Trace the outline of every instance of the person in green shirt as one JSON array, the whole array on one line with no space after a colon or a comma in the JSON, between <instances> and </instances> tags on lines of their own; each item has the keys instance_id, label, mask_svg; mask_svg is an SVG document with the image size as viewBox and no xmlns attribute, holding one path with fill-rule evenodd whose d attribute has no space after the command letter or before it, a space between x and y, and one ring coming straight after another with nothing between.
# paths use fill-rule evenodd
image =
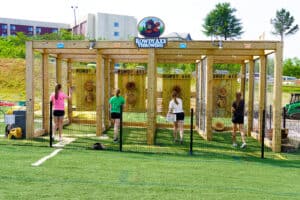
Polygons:
<instances>
[{"instance_id":1,"label":"person in green shirt","mask_svg":"<svg viewBox=\"0 0 300 200\"><path fill-rule=\"evenodd\" d=\"M109 99L110 111L111 115L111 119L113 119L114 125L114 142L118 142L118 130L120 125L121 111L121 107L122 105L122 108L125 103L125 99L121 96L120 95L120 90L116 88L115 95Z\"/></svg>"}]
</instances>

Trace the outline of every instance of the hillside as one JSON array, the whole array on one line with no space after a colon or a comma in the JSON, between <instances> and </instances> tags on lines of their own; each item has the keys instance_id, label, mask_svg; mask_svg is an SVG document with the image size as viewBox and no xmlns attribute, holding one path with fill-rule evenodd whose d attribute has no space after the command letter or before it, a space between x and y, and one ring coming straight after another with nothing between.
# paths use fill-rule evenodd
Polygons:
<instances>
[{"instance_id":1,"label":"hillside","mask_svg":"<svg viewBox=\"0 0 300 200\"><path fill-rule=\"evenodd\" d=\"M17 101L25 100L26 99L25 86L25 60L23 59L19 59L1 58L0 61L0 100Z\"/></svg>"}]
</instances>

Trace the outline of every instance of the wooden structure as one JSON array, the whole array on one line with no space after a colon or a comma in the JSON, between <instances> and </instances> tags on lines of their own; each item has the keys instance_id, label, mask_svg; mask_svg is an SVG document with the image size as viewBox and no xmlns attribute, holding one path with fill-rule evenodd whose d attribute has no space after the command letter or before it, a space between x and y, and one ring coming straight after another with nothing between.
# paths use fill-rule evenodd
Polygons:
<instances>
[{"instance_id":1,"label":"wooden structure","mask_svg":"<svg viewBox=\"0 0 300 200\"><path fill-rule=\"evenodd\" d=\"M96 62L96 81L95 85L96 91L96 133L99 137L104 130L108 121L107 110L108 112L107 97L112 87L110 70L111 71L115 63L122 62L147 63L147 74L148 78L147 85L147 140L148 144L154 144L156 129L156 113L157 63L197 63L197 83L198 87L196 107L197 112L206 111L204 127L197 127L199 134L208 140L212 140L212 121L213 97L212 93L213 85L213 65L216 63L231 63L245 65L247 62L249 66L249 90L248 115L248 127L247 134L250 135L252 130L251 126L253 118L253 107L251 103L253 86L253 76L254 60L259 59L261 76L259 97L260 103L259 114L260 126L262 126L262 114L265 104L266 56L272 53L275 54L273 109L273 132L272 147L273 151L277 152L281 151L281 92L282 60L282 43L275 41L224 41L221 49L210 42L212 41L169 41L166 47L162 49L138 49L132 41L97 41L94 45L90 45L90 41L27 41L26 46L26 93L27 117L26 126L27 138L34 137L34 112L33 70L34 52L41 52L43 60L43 72L42 76L43 82L43 104L46 105L49 98L49 91L47 74L48 70L48 57L52 56L57 58L56 66L57 68L57 81L61 83L61 63L63 60L67 62L69 67L72 62L81 61ZM46 133L50 130L47 124L49 120L49 111L47 106L43 106L43 128ZM205 67L206 70L200 70ZM243 73L243 82L245 78ZM90 46L94 46L91 50ZM67 84L71 84L69 80Z\"/></svg>"}]
</instances>

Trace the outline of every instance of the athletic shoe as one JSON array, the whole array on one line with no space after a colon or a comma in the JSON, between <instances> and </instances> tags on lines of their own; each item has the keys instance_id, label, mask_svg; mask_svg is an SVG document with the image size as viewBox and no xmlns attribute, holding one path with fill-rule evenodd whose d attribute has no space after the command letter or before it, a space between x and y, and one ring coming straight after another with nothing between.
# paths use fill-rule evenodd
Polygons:
<instances>
[{"instance_id":1,"label":"athletic shoe","mask_svg":"<svg viewBox=\"0 0 300 200\"><path fill-rule=\"evenodd\" d=\"M232 146L234 147L237 147L237 144L235 143L234 142Z\"/></svg>"},{"instance_id":2,"label":"athletic shoe","mask_svg":"<svg viewBox=\"0 0 300 200\"><path fill-rule=\"evenodd\" d=\"M247 143L243 143L240 148L244 149L244 147L245 149L247 145L245 144Z\"/></svg>"},{"instance_id":3,"label":"athletic shoe","mask_svg":"<svg viewBox=\"0 0 300 200\"><path fill-rule=\"evenodd\" d=\"M115 143L119 142L118 141L118 138L117 138L112 141Z\"/></svg>"}]
</instances>

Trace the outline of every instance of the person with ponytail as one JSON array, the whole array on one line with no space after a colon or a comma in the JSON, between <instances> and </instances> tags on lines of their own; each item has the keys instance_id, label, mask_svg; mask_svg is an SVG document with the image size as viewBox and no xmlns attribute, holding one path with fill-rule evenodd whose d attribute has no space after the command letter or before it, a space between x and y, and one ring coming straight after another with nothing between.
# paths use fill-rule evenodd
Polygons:
<instances>
[{"instance_id":1,"label":"person with ponytail","mask_svg":"<svg viewBox=\"0 0 300 200\"><path fill-rule=\"evenodd\" d=\"M56 130L57 131L58 129L59 135L59 140L61 143L62 139L62 135L63 121L65 113L64 106L64 100L70 98L71 98L71 94L72 92L70 87L69 91L69 95L67 95L62 91L62 87L61 84L57 84L55 87L55 92L51 94L50 99L51 103L52 101L53 108L54 124L55 122L54 130L53 132L55 137Z\"/></svg>"},{"instance_id":2,"label":"person with ponytail","mask_svg":"<svg viewBox=\"0 0 300 200\"><path fill-rule=\"evenodd\" d=\"M236 92L236 100L233 102L231 110L232 112L232 121L233 125L232 138L233 147L237 147L236 138L236 131L239 129L241 135L242 143L241 148L246 148L247 145L246 144L245 135L243 126L244 122L244 99L243 101L241 92Z\"/></svg>"},{"instance_id":3,"label":"person with ponytail","mask_svg":"<svg viewBox=\"0 0 300 200\"><path fill-rule=\"evenodd\" d=\"M115 95L109 99L110 110L111 116L110 114L112 121L113 119L114 125L114 138L113 140L115 143L118 142L118 130L120 125L121 111L121 107L122 105L122 108L125 103L125 99L121 96L120 95L120 89L116 89L115 91Z\"/></svg>"},{"instance_id":4,"label":"person with ponytail","mask_svg":"<svg viewBox=\"0 0 300 200\"><path fill-rule=\"evenodd\" d=\"M174 128L173 132L174 142L176 142L178 141L177 137L177 133L179 129L180 139L180 144L183 144L184 125L184 115L183 104L182 99L178 97L178 93L175 91L173 91L171 100L169 103L169 108L168 113L172 113L176 115L176 121L174 121Z\"/></svg>"}]
</instances>

